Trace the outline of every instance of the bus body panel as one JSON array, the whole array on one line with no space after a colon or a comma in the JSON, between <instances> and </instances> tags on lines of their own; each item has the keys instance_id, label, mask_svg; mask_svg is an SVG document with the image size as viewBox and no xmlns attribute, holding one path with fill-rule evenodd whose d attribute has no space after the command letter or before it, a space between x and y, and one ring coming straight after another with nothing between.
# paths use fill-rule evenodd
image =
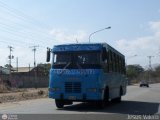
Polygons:
<instances>
[{"instance_id":1,"label":"bus body panel","mask_svg":"<svg viewBox=\"0 0 160 120\"><path fill-rule=\"evenodd\" d=\"M49 97L59 99L61 98L61 95L63 95L63 99L71 99L68 97L73 96L75 97L75 100L83 100L84 98L84 96L86 96L85 100L101 100L102 98L102 96L100 88L102 88L100 78L101 70L94 70L90 69L86 70L65 70L66 71L62 73L60 72L64 70L58 70L57 69L55 73L55 70L51 69L50 72L51 75L52 73L52 76L50 76L49 89L50 89L49 93ZM56 89L58 90L55 90Z\"/></svg>"},{"instance_id":2,"label":"bus body panel","mask_svg":"<svg viewBox=\"0 0 160 120\"><path fill-rule=\"evenodd\" d=\"M49 83L49 98L76 101L92 101L103 100L104 98L104 93L106 88L110 89L109 90L109 99L113 99L121 96L126 94L126 89L127 83L124 72L123 72L125 68L124 61L123 62L123 66L120 66L119 69L123 69L123 70L119 72L115 72L114 70L108 70L106 73L105 70L101 68L80 68L81 66L77 68L68 68L68 65L63 66L65 67L60 68L56 68L52 67L50 70ZM73 53L75 54L81 52L87 53L91 53L95 51L99 51L100 55L102 54L102 48L105 47L108 55L115 53L120 58L116 57L120 60L118 62L122 64L122 60L124 60L124 56L113 48L107 44L106 43L104 44L78 44L60 45L56 46L52 49L52 53L62 53L65 55L69 53ZM107 60L109 68L110 69L110 64L109 64L112 58L112 54L110 59L109 57ZM120 94L122 88L122 92L120 96ZM54 63L52 63L53 67ZM54 61L54 57L53 60L51 61Z\"/></svg>"},{"instance_id":3,"label":"bus body panel","mask_svg":"<svg viewBox=\"0 0 160 120\"><path fill-rule=\"evenodd\" d=\"M85 73L80 74L74 73L75 69L74 71L70 70L65 70L67 71L72 71L72 73L73 74L67 74L63 73L61 76L61 73L57 74L55 74L53 69L51 69L50 72L51 75L52 73L49 83L49 89L50 89L49 93L49 97L52 98L57 99L61 99L61 95L63 95L63 99L69 100L70 95L75 97L75 100L73 99L74 101L79 100L84 100L84 95L86 96L85 100L101 100L103 99L104 89L107 87L109 87L109 98L112 99L118 97L119 97L119 89L121 85L123 89L123 95L125 95L126 91L126 81L123 75L115 75L115 73L113 73L101 74L104 72L101 70L89 70L92 71L92 74L83 74ZM65 92L65 84L69 83L69 87L75 87L70 85L75 83L79 83L81 87L77 89L81 89L79 93L79 91L74 92L74 91ZM80 70L85 72L88 70ZM67 88L70 89L74 89L72 88ZM93 90L96 89L96 91ZM61 71L63 70L58 70ZM56 90L51 90L54 89ZM79 71L78 69L77 71Z\"/></svg>"}]
</instances>

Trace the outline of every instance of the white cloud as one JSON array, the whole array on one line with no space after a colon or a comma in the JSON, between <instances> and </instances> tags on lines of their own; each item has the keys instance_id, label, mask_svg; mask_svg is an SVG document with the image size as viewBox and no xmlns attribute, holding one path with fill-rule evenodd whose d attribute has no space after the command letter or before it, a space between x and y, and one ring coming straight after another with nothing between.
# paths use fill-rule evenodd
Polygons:
<instances>
[{"instance_id":1,"label":"white cloud","mask_svg":"<svg viewBox=\"0 0 160 120\"><path fill-rule=\"evenodd\" d=\"M54 41L50 46L52 46L56 44L74 43L76 43L76 38L78 41L79 42L85 42L85 41L87 34L84 30L78 30L74 32L70 31L67 29L52 29L50 32L50 33L53 37ZM12 45L14 48L12 54L14 55L14 59L12 61L12 66L15 67L16 67L16 57L18 57L19 66L29 66L29 63L32 67L33 65L33 52L31 48L28 47L30 46L23 46L25 45L19 46L21 45L14 47L16 46ZM4 65L9 63L8 57L9 53L9 50L6 44L4 45L1 44L0 55L1 57L0 62L0 66L4 66ZM37 48L36 55L36 63L44 63L46 60L46 47L41 47L41 45ZM48 42L47 40L46 43ZM71 34L72 33L74 34Z\"/></svg>"},{"instance_id":2,"label":"white cloud","mask_svg":"<svg viewBox=\"0 0 160 120\"><path fill-rule=\"evenodd\" d=\"M160 21L155 21L157 22L152 21L150 22L149 23L149 28L153 33L152 35L148 36L138 37L132 40L125 39L121 39L117 41L116 40L116 45L119 50L126 55L126 59L135 54L139 55L138 56L137 58L132 59L128 59L129 64L141 64L142 66L146 66L148 63L147 55L152 55L157 56L158 50L158 49L160 46ZM156 58L152 61L155 63L157 63L159 62L157 58L155 57Z\"/></svg>"},{"instance_id":3,"label":"white cloud","mask_svg":"<svg viewBox=\"0 0 160 120\"><path fill-rule=\"evenodd\" d=\"M75 43L77 39L78 41L79 42L85 42L85 41L87 34L84 30L80 30L73 32L73 34L70 33L72 32L66 29L52 29L50 32L50 33L54 38L56 40L55 44L59 44L70 43Z\"/></svg>"},{"instance_id":4,"label":"white cloud","mask_svg":"<svg viewBox=\"0 0 160 120\"><path fill-rule=\"evenodd\" d=\"M148 23L149 27L152 33L152 35L148 36L137 37L137 38L130 40L124 38L116 41L116 48L120 51L126 56L128 65L129 64L139 64L143 66L145 66L148 64L148 60L147 56L149 55L153 55L156 56L158 52L158 48L160 47L160 21L152 21ZM76 38L80 43L87 42L88 42L87 34L88 35L86 31L82 30L73 31L66 29L53 29L50 31L50 35L52 35L54 40L53 45L58 44L72 43L76 43ZM13 65L16 66L16 58L18 55L19 61L19 66L26 66L30 63L32 67L33 65L33 53L30 47L16 47L13 52L13 54L15 57L15 59L13 61ZM38 63L43 62L44 64L46 57L46 48L40 48L40 46L37 50L36 55L36 62ZM0 55L2 58L0 60L1 66L2 64L3 63L8 63L8 59L7 57L9 54L9 50L6 45L6 47L1 47L0 51ZM152 63L159 63L157 57L154 57ZM139 55L135 58L129 59L129 57L135 55L135 54Z\"/></svg>"},{"instance_id":5,"label":"white cloud","mask_svg":"<svg viewBox=\"0 0 160 120\"><path fill-rule=\"evenodd\" d=\"M150 23L149 21L150 28L155 31L157 32L160 31L160 21L151 21Z\"/></svg>"}]
</instances>

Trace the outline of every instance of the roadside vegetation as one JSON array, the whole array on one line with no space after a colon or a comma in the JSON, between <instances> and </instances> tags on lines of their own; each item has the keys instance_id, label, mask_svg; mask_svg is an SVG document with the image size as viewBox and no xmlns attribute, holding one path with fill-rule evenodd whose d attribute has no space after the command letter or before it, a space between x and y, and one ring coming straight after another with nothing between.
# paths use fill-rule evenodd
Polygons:
<instances>
[{"instance_id":1,"label":"roadside vegetation","mask_svg":"<svg viewBox=\"0 0 160 120\"><path fill-rule=\"evenodd\" d=\"M128 84L133 84L138 83L142 80L144 80L150 83L160 83L160 65L152 69L149 69L145 70L142 66L138 65L128 65L126 68L126 73L128 81Z\"/></svg>"}]
</instances>

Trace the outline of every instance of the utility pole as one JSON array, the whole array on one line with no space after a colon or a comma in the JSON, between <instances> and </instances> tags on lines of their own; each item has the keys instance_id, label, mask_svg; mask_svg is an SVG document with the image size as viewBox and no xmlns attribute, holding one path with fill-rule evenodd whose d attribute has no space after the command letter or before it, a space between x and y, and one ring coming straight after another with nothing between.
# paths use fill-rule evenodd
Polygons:
<instances>
[{"instance_id":1,"label":"utility pole","mask_svg":"<svg viewBox=\"0 0 160 120\"><path fill-rule=\"evenodd\" d=\"M35 83L34 81L35 85L36 90L37 88L37 74L36 61L36 56L35 58L37 47L40 47L38 46L32 46L29 48L32 48L32 50L34 53L34 79Z\"/></svg>"},{"instance_id":2,"label":"utility pole","mask_svg":"<svg viewBox=\"0 0 160 120\"><path fill-rule=\"evenodd\" d=\"M152 57L155 57L153 56L147 56L149 59L149 64L148 77L148 82L151 82L150 75L150 73L152 69L151 60L152 62Z\"/></svg>"},{"instance_id":3,"label":"utility pole","mask_svg":"<svg viewBox=\"0 0 160 120\"><path fill-rule=\"evenodd\" d=\"M17 56L16 61L17 72L18 74L18 58Z\"/></svg>"},{"instance_id":4,"label":"utility pole","mask_svg":"<svg viewBox=\"0 0 160 120\"><path fill-rule=\"evenodd\" d=\"M34 53L34 67L36 67L36 60L35 55L37 48L38 47L40 46L32 46L29 48L32 48L32 50Z\"/></svg>"},{"instance_id":5,"label":"utility pole","mask_svg":"<svg viewBox=\"0 0 160 120\"><path fill-rule=\"evenodd\" d=\"M159 48L159 53L158 51L159 61L160 59L160 46ZM159 64L160 64L160 63L159 62Z\"/></svg>"},{"instance_id":6,"label":"utility pole","mask_svg":"<svg viewBox=\"0 0 160 120\"><path fill-rule=\"evenodd\" d=\"M29 82L30 80L30 73L31 75L30 70L30 63L29 65L29 73L28 71L29 75ZM33 84L32 81L31 83Z\"/></svg>"},{"instance_id":7,"label":"utility pole","mask_svg":"<svg viewBox=\"0 0 160 120\"><path fill-rule=\"evenodd\" d=\"M10 53L9 54L11 55L8 56L9 60L9 80L11 81L12 76L11 75L11 68L12 64L11 66L12 62L12 59L15 57L12 55L13 47L12 46L8 46Z\"/></svg>"},{"instance_id":8,"label":"utility pole","mask_svg":"<svg viewBox=\"0 0 160 120\"><path fill-rule=\"evenodd\" d=\"M12 55L13 47L12 46L8 46L10 53L9 57L8 55L9 61L9 71L11 75L11 69L12 59L15 57Z\"/></svg>"},{"instance_id":9,"label":"utility pole","mask_svg":"<svg viewBox=\"0 0 160 120\"><path fill-rule=\"evenodd\" d=\"M147 56L149 59L149 67L150 71L152 68L151 64L152 58L153 57L155 56Z\"/></svg>"}]
</instances>

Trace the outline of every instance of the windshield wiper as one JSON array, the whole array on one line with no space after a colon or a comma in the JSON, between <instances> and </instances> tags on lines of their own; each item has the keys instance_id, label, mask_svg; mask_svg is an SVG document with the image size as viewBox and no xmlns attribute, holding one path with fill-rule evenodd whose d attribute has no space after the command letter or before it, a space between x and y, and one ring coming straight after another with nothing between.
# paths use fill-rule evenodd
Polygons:
<instances>
[{"instance_id":1,"label":"windshield wiper","mask_svg":"<svg viewBox=\"0 0 160 120\"><path fill-rule=\"evenodd\" d=\"M63 71L59 74L62 75L64 73L64 69L65 69L72 63L70 62L61 70Z\"/></svg>"},{"instance_id":2,"label":"windshield wiper","mask_svg":"<svg viewBox=\"0 0 160 120\"><path fill-rule=\"evenodd\" d=\"M70 61L63 69L66 69L71 63Z\"/></svg>"}]
</instances>

